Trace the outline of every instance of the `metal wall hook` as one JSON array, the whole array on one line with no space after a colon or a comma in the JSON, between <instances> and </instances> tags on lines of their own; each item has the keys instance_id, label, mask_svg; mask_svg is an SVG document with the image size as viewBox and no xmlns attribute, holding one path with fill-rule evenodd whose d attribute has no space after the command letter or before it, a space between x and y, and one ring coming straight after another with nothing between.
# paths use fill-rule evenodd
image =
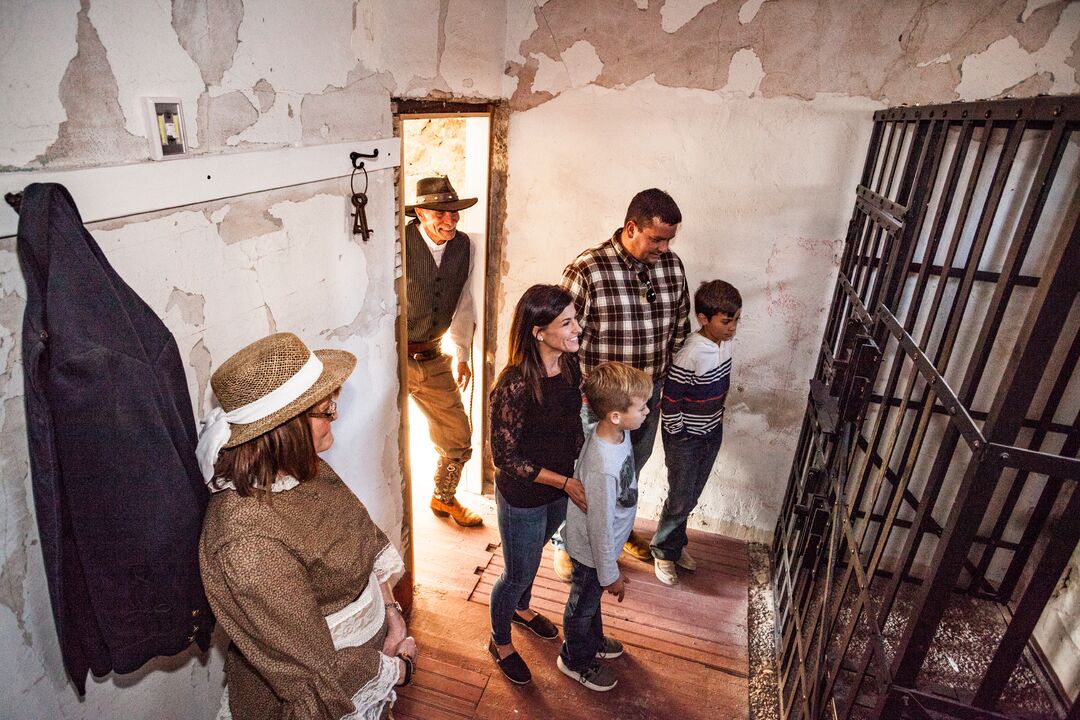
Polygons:
<instances>
[{"instance_id":1,"label":"metal wall hook","mask_svg":"<svg viewBox=\"0 0 1080 720\"><path fill-rule=\"evenodd\" d=\"M377 148L371 153L361 153L356 151L352 151L349 156L354 170L359 170L364 169L364 163L361 159L376 159L379 155L379 149Z\"/></svg>"},{"instance_id":2,"label":"metal wall hook","mask_svg":"<svg viewBox=\"0 0 1080 720\"><path fill-rule=\"evenodd\" d=\"M373 153L365 154L354 151L349 154L353 165L353 170L350 176L350 189L352 193L351 202L354 208L353 219L353 234L359 234L366 243L373 231L367 226L366 210L367 198L366 193L369 183L368 173L364 163L360 158L373 159L377 157L379 152L377 147ZM357 192L355 185L355 178L358 171L362 172L364 179L364 191Z\"/></svg>"}]
</instances>

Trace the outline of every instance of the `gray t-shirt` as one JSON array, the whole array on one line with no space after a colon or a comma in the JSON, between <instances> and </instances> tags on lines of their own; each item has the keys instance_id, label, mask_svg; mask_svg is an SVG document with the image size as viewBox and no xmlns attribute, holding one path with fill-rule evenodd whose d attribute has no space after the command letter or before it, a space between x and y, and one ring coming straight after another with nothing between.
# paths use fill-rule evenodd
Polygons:
<instances>
[{"instance_id":1,"label":"gray t-shirt","mask_svg":"<svg viewBox=\"0 0 1080 720\"><path fill-rule=\"evenodd\" d=\"M632 529L636 514L637 494L637 480L629 432L625 432L621 444L612 444L598 437L594 428L587 436L576 465L576 476L584 485L589 513L584 513L573 503L568 504L564 539L567 551L575 560L596 569L600 584L607 587L620 577L617 560Z\"/></svg>"}]
</instances>

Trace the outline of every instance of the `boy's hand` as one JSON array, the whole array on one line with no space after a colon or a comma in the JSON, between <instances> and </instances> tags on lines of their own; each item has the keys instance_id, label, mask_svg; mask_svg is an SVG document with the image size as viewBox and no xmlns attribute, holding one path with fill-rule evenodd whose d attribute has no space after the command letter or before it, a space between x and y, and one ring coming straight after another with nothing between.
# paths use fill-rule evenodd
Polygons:
<instances>
[{"instance_id":1,"label":"boy's hand","mask_svg":"<svg viewBox=\"0 0 1080 720\"><path fill-rule=\"evenodd\" d=\"M583 512L587 512L587 501L585 491L583 485L579 479L570 476L566 482L564 490L572 502Z\"/></svg>"},{"instance_id":2,"label":"boy's hand","mask_svg":"<svg viewBox=\"0 0 1080 720\"><path fill-rule=\"evenodd\" d=\"M617 601L621 603L623 601L625 590L625 584L629 583L629 580L625 576L620 574L619 578L614 582L604 588L606 592L617 596Z\"/></svg>"}]
</instances>

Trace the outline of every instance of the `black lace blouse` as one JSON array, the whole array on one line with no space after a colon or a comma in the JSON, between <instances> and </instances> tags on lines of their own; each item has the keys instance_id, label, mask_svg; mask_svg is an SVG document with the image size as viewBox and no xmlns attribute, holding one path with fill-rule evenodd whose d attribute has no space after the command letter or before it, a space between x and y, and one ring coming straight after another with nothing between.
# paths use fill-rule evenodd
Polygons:
<instances>
[{"instance_id":1,"label":"black lace blouse","mask_svg":"<svg viewBox=\"0 0 1080 720\"><path fill-rule=\"evenodd\" d=\"M534 482L542 467L565 476L572 476L576 459L585 439L580 418L582 380L576 357L570 357L570 367L573 383L567 381L562 374L541 380L543 403L538 403L519 373L512 369L503 373L491 394L490 413L491 449L496 470L495 479L499 490L510 505L517 507L537 507L566 496L562 489Z\"/></svg>"}]
</instances>

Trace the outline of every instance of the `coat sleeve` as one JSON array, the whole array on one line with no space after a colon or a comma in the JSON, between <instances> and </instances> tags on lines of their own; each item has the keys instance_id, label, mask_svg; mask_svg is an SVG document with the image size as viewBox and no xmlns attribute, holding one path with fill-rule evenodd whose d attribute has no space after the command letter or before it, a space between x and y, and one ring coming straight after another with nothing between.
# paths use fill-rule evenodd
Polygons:
<instances>
[{"instance_id":1,"label":"coat sleeve","mask_svg":"<svg viewBox=\"0 0 1080 720\"><path fill-rule=\"evenodd\" d=\"M294 720L314 720L318 718L364 717L366 708L356 706L353 699L379 702L391 696L398 674L396 661L369 647L347 647L337 651L303 566L284 544L266 537L247 537L222 546L212 558L223 582L207 587L214 613L242 654L285 704L284 717Z\"/></svg>"}]
</instances>

